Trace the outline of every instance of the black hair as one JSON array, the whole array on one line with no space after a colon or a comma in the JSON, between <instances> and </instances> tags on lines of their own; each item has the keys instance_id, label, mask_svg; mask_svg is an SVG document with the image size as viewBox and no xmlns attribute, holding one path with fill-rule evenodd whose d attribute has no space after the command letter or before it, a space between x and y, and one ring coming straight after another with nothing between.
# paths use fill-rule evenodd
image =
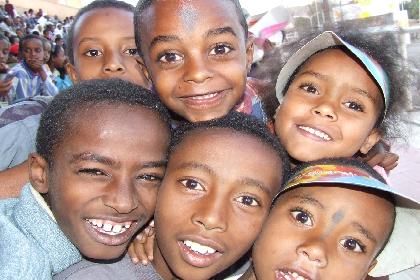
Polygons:
<instances>
[{"instance_id":1,"label":"black hair","mask_svg":"<svg viewBox=\"0 0 420 280\"><path fill-rule=\"evenodd\" d=\"M74 64L73 41L74 37L75 27L80 18L85 14L93 10L99 9L112 8L119 9L134 13L134 6L122 1L112 0L96 0L79 10L75 16L68 33L66 45L67 47L67 56L71 64Z\"/></svg>"},{"instance_id":2,"label":"black hair","mask_svg":"<svg viewBox=\"0 0 420 280\"><path fill-rule=\"evenodd\" d=\"M21 40L19 44L19 53L22 53L23 51L24 46L25 42L34 39L39 40L41 42L42 46L44 45L43 40L43 38L38 35L34 34L31 34L24 36Z\"/></svg>"},{"instance_id":3,"label":"black hair","mask_svg":"<svg viewBox=\"0 0 420 280\"><path fill-rule=\"evenodd\" d=\"M141 87L130 82L118 79L109 79L103 80L95 79L80 82L69 88L61 92L53 99L48 107L42 114L36 138L36 151L40 155L47 161L49 167L53 166L54 160L54 153L62 143L67 135L71 135L71 128L73 123L77 119L81 112L98 105L116 105L140 106L155 112L158 118L166 123L170 132L169 114L166 108L160 101L157 96L147 89Z\"/></svg>"},{"instance_id":4,"label":"black hair","mask_svg":"<svg viewBox=\"0 0 420 280\"><path fill-rule=\"evenodd\" d=\"M257 119L253 116L233 111L223 117L206 121L196 122L183 122L174 132L169 147L169 158L176 149L179 144L189 135L200 130L206 130L218 128L223 128L252 136L268 146L276 152L282 163L282 170L283 181L288 176L290 169L289 157L278 138L270 132L265 124Z\"/></svg>"},{"instance_id":5,"label":"black hair","mask_svg":"<svg viewBox=\"0 0 420 280\"><path fill-rule=\"evenodd\" d=\"M394 34L390 33L376 34L367 33L362 31L344 31L338 27L334 32L341 38L365 53L375 60L382 68L387 75L389 80L390 92L389 102L386 114L380 114L377 122L376 127L380 132L383 138L389 140L403 136L404 132L403 122L401 120L401 115L407 105L407 96L408 86L410 79L410 74L402 56L400 52L397 40ZM283 91L283 95L285 94L299 71L307 61L306 59L292 74ZM301 47L320 33L312 34L298 42L295 46ZM352 57L355 56L345 48L339 46L331 48L337 48L342 50Z\"/></svg>"},{"instance_id":6,"label":"black hair","mask_svg":"<svg viewBox=\"0 0 420 280\"><path fill-rule=\"evenodd\" d=\"M139 0L135 9L134 16L134 26L135 40L137 48L139 55L142 55L141 46L141 36L140 32L141 22L142 22L141 17L142 13L156 1L159 1L157 0ZM249 37L248 36L248 25L241 6L239 0L225 0L231 2L235 7L238 18L241 25L244 31L245 38Z\"/></svg>"}]
</instances>

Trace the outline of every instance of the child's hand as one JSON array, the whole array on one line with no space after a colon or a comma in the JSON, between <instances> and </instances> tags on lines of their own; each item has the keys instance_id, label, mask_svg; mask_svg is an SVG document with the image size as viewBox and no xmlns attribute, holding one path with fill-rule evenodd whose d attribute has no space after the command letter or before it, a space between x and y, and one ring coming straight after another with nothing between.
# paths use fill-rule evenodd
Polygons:
<instances>
[{"instance_id":1,"label":"child's hand","mask_svg":"<svg viewBox=\"0 0 420 280\"><path fill-rule=\"evenodd\" d=\"M399 155L395 154L396 153L389 152L390 148L390 146L384 142L383 141L379 141L367 154L361 157L364 162L368 163L371 167L378 165L382 167L388 172L395 168L398 164Z\"/></svg>"},{"instance_id":2,"label":"child's hand","mask_svg":"<svg viewBox=\"0 0 420 280\"><path fill-rule=\"evenodd\" d=\"M0 73L6 73L9 69L8 65L5 63L0 63Z\"/></svg>"},{"instance_id":3,"label":"child's hand","mask_svg":"<svg viewBox=\"0 0 420 280\"><path fill-rule=\"evenodd\" d=\"M152 220L149 224L147 228L146 228L136 236L129 246L128 251L129 256L130 256L132 261L137 264L140 260L143 265L147 265L151 261L153 260L153 245L155 236L154 229L154 221Z\"/></svg>"},{"instance_id":4,"label":"child's hand","mask_svg":"<svg viewBox=\"0 0 420 280\"><path fill-rule=\"evenodd\" d=\"M6 96L10 90L13 84L13 79L11 79L7 81L1 80L0 81L0 96Z\"/></svg>"}]
</instances>

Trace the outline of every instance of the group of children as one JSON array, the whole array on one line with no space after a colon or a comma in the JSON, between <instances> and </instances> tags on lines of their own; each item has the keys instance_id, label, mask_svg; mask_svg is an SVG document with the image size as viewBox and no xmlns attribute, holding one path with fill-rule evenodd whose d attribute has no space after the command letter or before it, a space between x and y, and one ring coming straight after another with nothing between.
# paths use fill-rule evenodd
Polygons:
<instances>
[{"instance_id":1,"label":"group of children","mask_svg":"<svg viewBox=\"0 0 420 280\"><path fill-rule=\"evenodd\" d=\"M69 72L76 85L56 95L42 116L36 138L36 153L29 155L29 183L22 189L20 197L0 201L0 276L9 279L148 279L205 279L234 277L244 279L365 279L366 275L381 276L392 274L419 264L420 204L396 192L371 168L354 157L365 154L392 129L404 97L395 49L389 48L385 54L362 40L362 35L341 37L330 31L322 33L294 53L283 67L277 80L276 93L280 103L275 116L276 137L269 131L259 99L246 92L247 75L252 61L252 42L238 1L177 1L140 0L135 11L120 2L98 0L78 12L69 35ZM129 244L154 217L153 261L147 265L134 264L126 254ZM238 261L248 258L252 247L252 264L243 275L231 271ZM115 30L105 23L111 20L115 23Z\"/></svg>"}]
</instances>

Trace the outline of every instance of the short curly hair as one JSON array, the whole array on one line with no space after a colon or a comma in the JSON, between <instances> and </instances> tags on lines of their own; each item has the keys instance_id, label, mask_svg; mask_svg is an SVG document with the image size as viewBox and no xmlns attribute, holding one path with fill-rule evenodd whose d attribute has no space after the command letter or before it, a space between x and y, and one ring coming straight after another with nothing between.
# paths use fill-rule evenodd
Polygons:
<instances>
[{"instance_id":1,"label":"short curly hair","mask_svg":"<svg viewBox=\"0 0 420 280\"><path fill-rule=\"evenodd\" d=\"M75 29L76 24L83 15L93 10L99 9L112 8L124 10L130 12L134 13L134 6L122 1L112 0L96 0L79 10L75 16L68 33L66 45L67 47L67 56L71 64L74 64L74 51L73 44Z\"/></svg>"},{"instance_id":2,"label":"short curly hair","mask_svg":"<svg viewBox=\"0 0 420 280\"><path fill-rule=\"evenodd\" d=\"M386 115L380 114L376 127L380 132L383 139L390 140L404 136L404 129L401 118L402 113L407 106L407 99L408 85L411 78L411 75L399 50L398 43L395 35L391 33L373 34L358 30L345 31L340 26L334 31L340 38L361 50L374 59L383 69L389 78L390 92L390 99ZM320 33L311 34L301 40L295 44L296 51ZM283 95L286 94L287 90L301 68L307 62L305 61L293 73L283 91ZM338 48L350 54L346 49L339 46L334 48ZM291 52L291 55L295 52Z\"/></svg>"},{"instance_id":3,"label":"short curly hair","mask_svg":"<svg viewBox=\"0 0 420 280\"><path fill-rule=\"evenodd\" d=\"M166 123L170 132L170 119L168 110L153 93L149 90L124 80L116 79L111 79L103 80L95 79L93 80L83 81L61 92L53 99L48 107L42 114L36 138L36 151L40 155L52 166L54 162L54 153L61 144L67 135L71 134L69 130L72 124L79 116L81 111L96 105L127 105L133 107L139 106L153 111L159 119Z\"/></svg>"},{"instance_id":4,"label":"short curly hair","mask_svg":"<svg viewBox=\"0 0 420 280\"><path fill-rule=\"evenodd\" d=\"M190 123L191 122L183 122L173 133L168 152L170 158L171 154L175 151L178 145L187 137L194 132L201 130L207 130L220 128L224 128L254 137L275 151L282 163L282 167L283 183L290 171L290 166L289 157L282 145L280 143L279 139L269 131L266 125L254 117L243 113L233 111L223 117L206 121Z\"/></svg>"}]
</instances>

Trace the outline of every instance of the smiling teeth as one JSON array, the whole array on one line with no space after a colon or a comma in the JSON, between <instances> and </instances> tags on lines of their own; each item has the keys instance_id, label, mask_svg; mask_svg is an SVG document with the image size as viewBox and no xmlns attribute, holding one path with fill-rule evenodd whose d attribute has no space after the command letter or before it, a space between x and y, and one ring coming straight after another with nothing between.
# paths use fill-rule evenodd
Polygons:
<instances>
[{"instance_id":1,"label":"smiling teeth","mask_svg":"<svg viewBox=\"0 0 420 280\"><path fill-rule=\"evenodd\" d=\"M104 233L110 235L115 235L120 234L124 232L130 228L133 222L117 223L104 220L92 219L86 219L86 221L90 224L97 230L102 233Z\"/></svg>"},{"instance_id":2,"label":"smiling teeth","mask_svg":"<svg viewBox=\"0 0 420 280\"><path fill-rule=\"evenodd\" d=\"M321 131L314 129L310 127L303 126L299 126L299 128L305 131L315 135L325 140L330 141L331 139L331 137L325 133Z\"/></svg>"},{"instance_id":3,"label":"smiling teeth","mask_svg":"<svg viewBox=\"0 0 420 280\"><path fill-rule=\"evenodd\" d=\"M282 271L280 271L280 274L285 278L288 280L308 280L308 279L304 277L299 275L298 273L294 272L290 272L290 271L286 273Z\"/></svg>"},{"instance_id":4,"label":"smiling teeth","mask_svg":"<svg viewBox=\"0 0 420 280\"><path fill-rule=\"evenodd\" d=\"M216 93L213 93L209 94L201 95L197 96L193 96L192 99L199 100L209 99L214 97L218 94Z\"/></svg>"},{"instance_id":5,"label":"smiling teeth","mask_svg":"<svg viewBox=\"0 0 420 280\"><path fill-rule=\"evenodd\" d=\"M202 254L212 254L216 252L216 250L212 248L189 240L186 240L182 242L193 251Z\"/></svg>"}]
</instances>

